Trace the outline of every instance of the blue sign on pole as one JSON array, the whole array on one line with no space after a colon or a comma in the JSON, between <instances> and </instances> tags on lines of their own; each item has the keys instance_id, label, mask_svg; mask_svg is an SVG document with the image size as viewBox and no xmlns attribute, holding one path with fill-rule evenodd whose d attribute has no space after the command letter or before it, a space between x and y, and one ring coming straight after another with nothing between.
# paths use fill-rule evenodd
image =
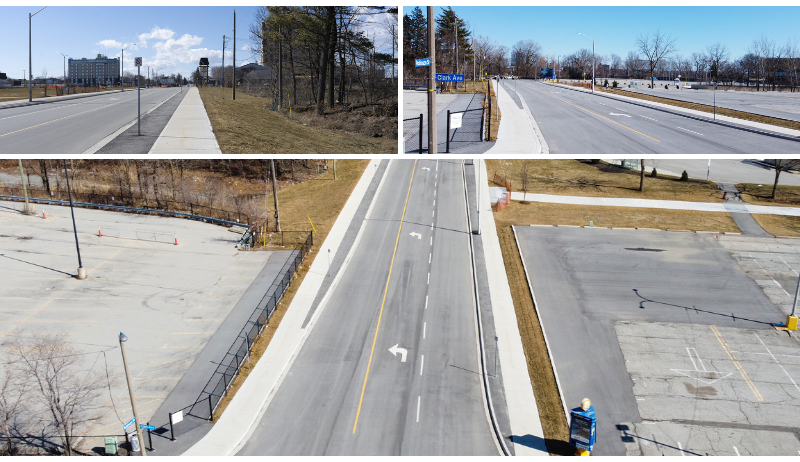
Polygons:
<instances>
[{"instance_id":1,"label":"blue sign on pole","mask_svg":"<svg viewBox=\"0 0 800 462\"><path fill-rule=\"evenodd\" d=\"M128 423L124 425L123 429L126 430L127 430L127 428L133 424L136 420L135 418L132 418Z\"/></svg>"},{"instance_id":2,"label":"blue sign on pole","mask_svg":"<svg viewBox=\"0 0 800 462\"><path fill-rule=\"evenodd\" d=\"M593 406L589 406L589 408L585 411L580 407L575 408L570 411L570 426L569 443L575 447L584 450L591 451L596 441L596 415Z\"/></svg>"},{"instance_id":3,"label":"blue sign on pole","mask_svg":"<svg viewBox=\"0 0 800 462\"><path fill-rule=\"evenodd\" d=\"M415 59L415 67L427 67L431 65L431 61L430 58L423 58L421 59Z\"/></svg>"},{"instance_id":4,"label":"blue sign on pole","mask_svg":"<svg viewBox=\"0 0 800 462\"><path fill-rule=\"evenodd\" d=\"M464 74L436 74L436 81L447 82L461 82L465 81Z\"/></svg>"},{"instance_id":5,"label":"blue sign on pole","mask_svg":"<svg viewBox=\"0 0 800 462\"><path fill-rule=\"evenodd\" d=\"M156 427L151 425L140 424L140 429L148 430L152 430L151 431L156 429Z\"/></svg>"}]
</instances>

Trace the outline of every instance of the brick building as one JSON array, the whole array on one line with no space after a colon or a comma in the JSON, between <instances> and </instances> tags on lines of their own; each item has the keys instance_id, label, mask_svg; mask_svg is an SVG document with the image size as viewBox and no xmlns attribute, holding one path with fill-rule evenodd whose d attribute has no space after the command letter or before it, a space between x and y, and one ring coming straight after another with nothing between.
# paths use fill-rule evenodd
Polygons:
<instances>
[{"instance_id":1,"label":"brick building","mask_svg":"<svg viewBox=\"0 0 800 462\"><path fill-rule=\"evenodd\" d=\"M81 59L74 59L70 58L68 62L68 80L70 84L97 85L118 85L120 78L120 61L116 58L111 59L104 55L98 54L96 58L92 59L83 58Z\"/></svg>"}]
</instances>

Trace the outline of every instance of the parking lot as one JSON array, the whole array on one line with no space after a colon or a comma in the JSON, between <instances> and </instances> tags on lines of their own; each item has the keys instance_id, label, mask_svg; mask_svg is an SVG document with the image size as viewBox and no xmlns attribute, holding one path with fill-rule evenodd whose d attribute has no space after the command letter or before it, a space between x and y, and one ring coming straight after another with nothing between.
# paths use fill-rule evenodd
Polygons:
<instances>
[{"instance_id":1,"label":"parking lot","mask_svg":"<svg viewBox=\"0 0 800 462\"><path fill-rule=\"evenodd\" d=\"M16 337L26 338L35 333L49 333L63 337L68 344L82 352L84 368L105 378L107 366L110 389L101 396L102 418L81 433L88 436L79 445L86 450L102 445L102 435L122 434L122 425L132 416L117 337L121 331L127 335L126 351L141 420L148 421L175 386L271 256L272 252L241 252L234 247L244 228L232 232L224 227L188 220L74 208L82 261L88 279L76 280L78 262L69 207L36 205L36 215L22 216L20 203L0 202L0 337L0 344ZM0 349L0 363L5 359Z\"/></svg>"},{"instance_id":2,"label":"parking lot","mask_svg":"<svg viewBox=\"0 0 800 462\"><path fill-rule=\"evenodd\" d=\"M791 421L790 409L800 403L800 390L792 384L800 379L797 360L800 350L797 338L775 330L771 324L785 321L786 305L771 300L793 291L791 269L777 267L781 257L790 265L799 262L787 256L800 247L800 241L698 233L643 230L539 226L523 226L514 228L567 408L576 407L585 396L591 398L598 415L598 441L593 455L676 454L687 447L699 454L776 454L767 447L780 441L783 455L786 448L800 447L796 422ZM749 429L766 433L752 443L728 444Z\"/></svg>"}]
</instances>

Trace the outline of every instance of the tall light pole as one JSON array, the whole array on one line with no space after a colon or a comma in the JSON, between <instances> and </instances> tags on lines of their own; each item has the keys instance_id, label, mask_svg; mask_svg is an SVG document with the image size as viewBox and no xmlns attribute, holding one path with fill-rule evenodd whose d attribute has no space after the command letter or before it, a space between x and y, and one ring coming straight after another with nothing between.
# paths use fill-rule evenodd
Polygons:
<instances>
[{"instance_id":1,"label":"tall light pole","mask_svg":"<svg viewBox=\"0 0 800 462\"><path fill-rule=\"evenodd\" d=\"M578 35L582 35L593 42L593 46L592 67L592 93L594 93L595 75L595 41L586 35L582 33L578 33Z\"/></svg>"},{"instance_id":2,"label":"tall light pole","mask_svg":"<svg viewBox=\"0 0 800 462\"><path fill-rule=\"evenodd\" d=\"M63 56L63 70L64 74L63 81L64 85L66 85L66 76L65 63L67 55L64 55L63 53L57 52Z\"/></svg>"},{"instance_id":3,"label":"tall light pole","mask_svg":"<svg viewBox=\"0 0 800 462\"><path fill-rule=\"evenodd\" d=\"M25 201L23 210L23 214L28 215L32 212L30 212L29 199L27 189L27 183L23 168L21 159L19 159L19 165L21 180L21 184L22 184Z\"/></svg>"},{"instance_id":4,"label":"tall light pole","mask_svg":"<svg viewBox=\"0 0 800 462\"><path fill-rule=\"evenodd\" d=\"M41 11L47 7L45 6L33 14L29 13L29 69L27 74L31 76L28 80L29 94L29 102L32 102L32 55L31 35L31 31L32 17L39 13Z\"/></svg>"},{"instance_id":5,"label":"tall light pole","mask_svg":"<svg viewBox=\"0 0 800 462\"><path fill-rule=\"evenodd\" d=\"M79 266L78 269L78 279L85 279L86 277L85 269L83 268L80 253L79 243L78 239L77 232L74 215L73 200L72 202L71 191L69 181L69 176L67 168L67 163L65 158L63 162L64 167L69 200L70 204L70 209L71 213L77 253Z\"/></svg>"},{"instance_id":6,"label":"tall light pole","mask_svg":"<svg viewBox=\"0 0 800 462\"><path fill-rule=\"evenodd\" d=\"M121 50L121 68L120 73L121 81L120 79L121 86L121 90L124 91L124 51L132 46L137 45L137 44L133 43L135 44L131 44Z\"/></svg>"},{"instance_id":7,"label":"tall light pole","mask_svg":"<svg viewBox=\"0 0 800 462\"><path fill-rule=\"evenodd\" d=\"M135 421L134 422L134 426L136 430L136 434L139 441L139 447L141 456L147 456L144 446L144 442L141 436L140 423L136 406L133 389L131 383L128 366L125 353L124 343L129 339L124 333L120 332L119 337L120 346L123 360L123 364L131 402L133 412Z\"/></svg>"}]
</instances>

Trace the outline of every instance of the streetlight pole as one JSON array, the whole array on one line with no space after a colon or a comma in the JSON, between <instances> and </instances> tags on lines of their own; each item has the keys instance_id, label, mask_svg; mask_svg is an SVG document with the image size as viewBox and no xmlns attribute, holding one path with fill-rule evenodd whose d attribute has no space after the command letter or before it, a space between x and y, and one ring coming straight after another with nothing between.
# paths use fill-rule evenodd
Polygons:
<instances>
[{"instance_id":1,"label":"streetlight pole","mask_svg":"<svg viewBox=\"0 0 800 462\"><path fill-rule=\"evenodd\" d=\"M39 13L41 11L47 7L45 6L33 14L29 13L29 68L28 75L31 75L31 76L28 80L29 96L29 102L32 102L32 49L31 32L32 17Z\"/></svg>"},{"instance_id":2,"label":"streetlight pole","mask_svg":"<svg viewBox=\"0 0 800 462\"><path fill-rule=\"evenodd\" d=\"M586 35L582 33L578 33L578 35L582 35L593 42L593 46L592 67L592 93L594 93L595 75L595 41Z\"/></svg>"},{"instance_id":3,"label":"streetlight pole","mask_svg":"<svg viewBox=\"0 0 800 462\"><path fill-rule=\"evenodd\" d=\"M135 44L131 44L121 50L121 66L120 75L121 79L120 81L121 85L121 89L124 93L124 51L132 46L137 45L137 44L133 43Z\"/></svg>"},{"instance_id":4,"label":"streetlight pole","mask_svg":"<svg viewBox=\"0 0 800 462\"><path fill-rule=\"evenodd\" d=\"M67 56L62 53L58 52L63 56L63 80L64 85L66 85L66 78L65 61Z\"/></svg>"},{"instance_id":5,"label":"streetlight pole","mask_svg":"<svg viewBox=\"0 0 800 462\"><path fill-rule=\"evenodd\" d=\"M19 159L19 166L21 179L21 183L23 187L25 202L23 210L23 214L28 215L30 214L30 210L28 194L27 189L27 183L23 168L21 159Z\"/></svg>"},{"instance_id":6,"label":"streetlight pole","mask_svg":"<svg viewBox=\"0 0 800 462\"><path fill-rule=\"evenodd\" d=\"M143 440L141 436L140 423L137 410L127 362L124 345L128 338L124 333L120 332L119 337L120 346L123 360L123 364L131 402L133 412L135 421L134 422L137 437L139 441L139 447L141 456L147 456Z\"/></svg>"},{"instance_id":7,"label":"streetlight pole","mask_svg":"<svg viewBox=\"0 0 800 462\"><path fill-rule=\"evenodd\" d=\"M78 269L78 274L77 278L82 280L86 278L85 268L83 268L80 254L79 243L77 235L77 231L75 222L74 213L73 203L71 195L71 191L69 181L69 175L67 169L67 164L65 158L63 162L64 167L69 200L70 204L70 209L71 213L77 253L79 266Z\"/></svg>"}]
</instances>

